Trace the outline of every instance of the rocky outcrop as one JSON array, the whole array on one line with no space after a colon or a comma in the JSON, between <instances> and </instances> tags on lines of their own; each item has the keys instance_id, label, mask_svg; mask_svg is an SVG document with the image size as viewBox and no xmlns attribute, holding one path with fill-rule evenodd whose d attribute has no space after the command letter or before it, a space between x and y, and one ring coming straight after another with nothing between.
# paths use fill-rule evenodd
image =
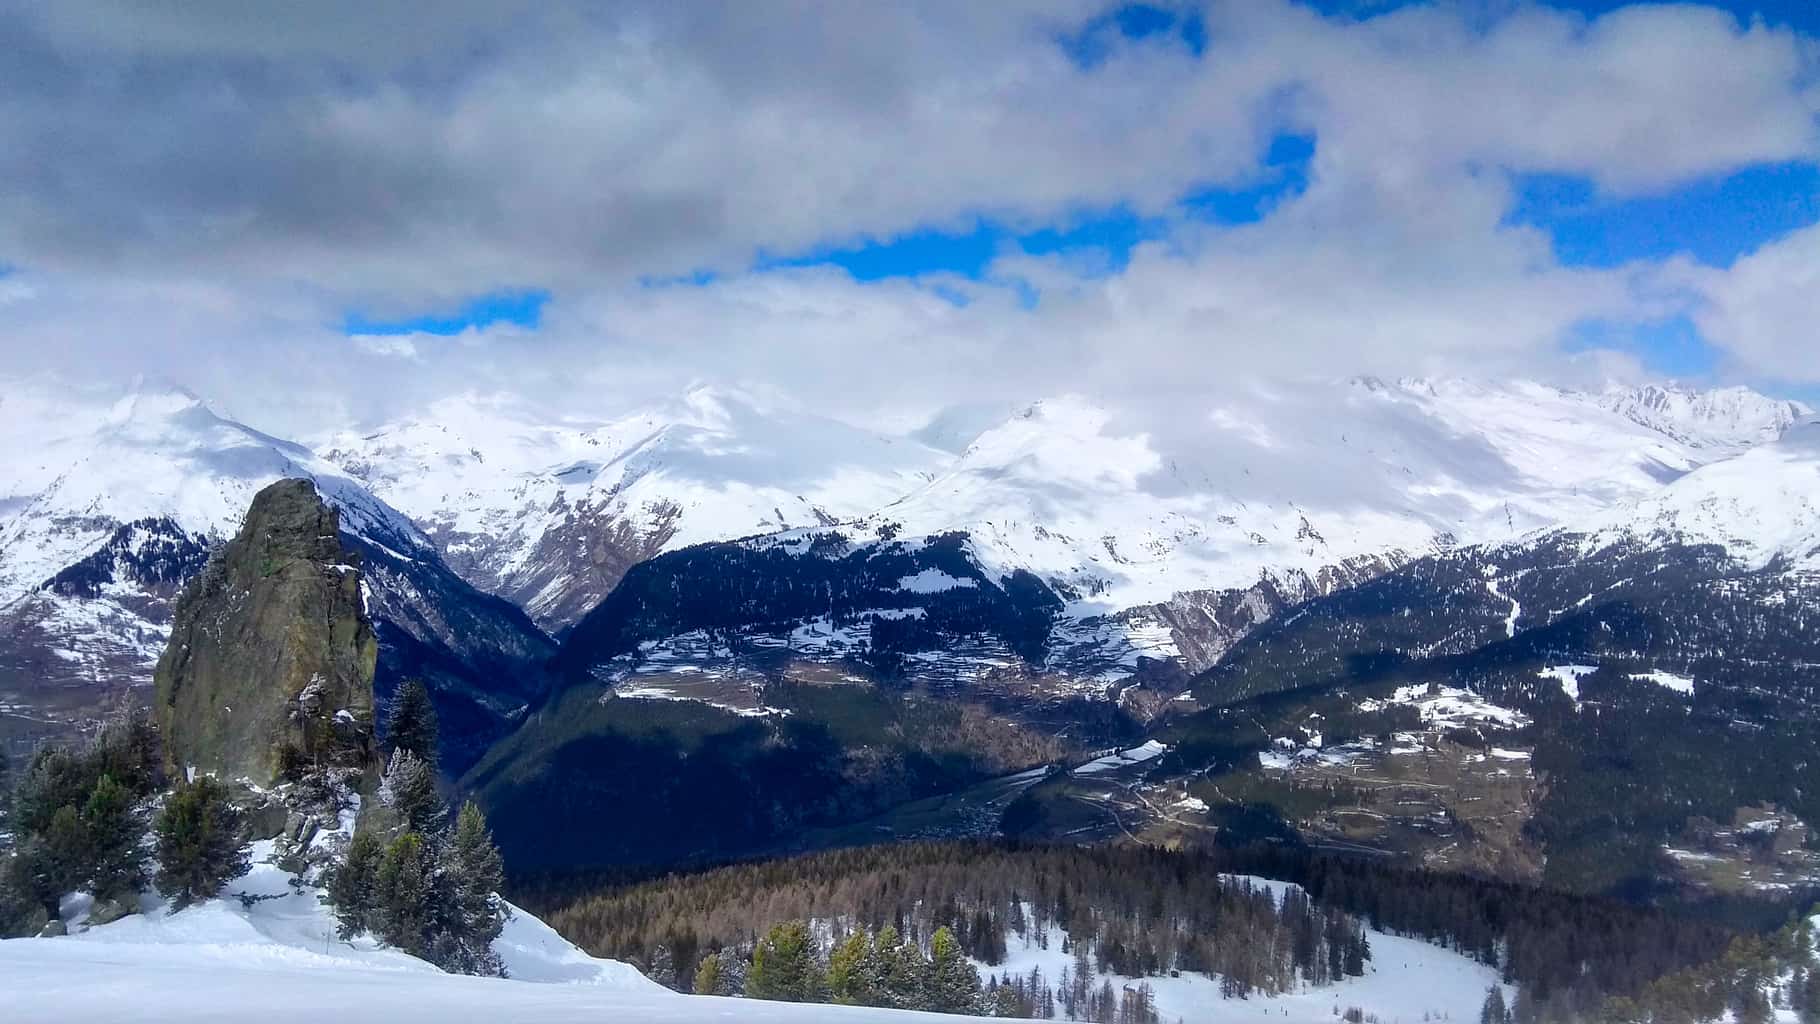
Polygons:
<instances>
[{"instance_id":1,"label":"rocky outcrop","mask_svg":"<svg viewBox=\"0 0 1820 1024\"><path fill-rule=\"evenodd\" d=\"M178 600L169 643L155 670L156 707L172 769L213 773L266 786L288 771L307 766L375 767L373 680L379 645L363 604L361 572L355 558L342 546L336 510L324 503L309 480L287 479L271 484L255 496L239 534L216 552Z\"/></svg>"}]
</instances>

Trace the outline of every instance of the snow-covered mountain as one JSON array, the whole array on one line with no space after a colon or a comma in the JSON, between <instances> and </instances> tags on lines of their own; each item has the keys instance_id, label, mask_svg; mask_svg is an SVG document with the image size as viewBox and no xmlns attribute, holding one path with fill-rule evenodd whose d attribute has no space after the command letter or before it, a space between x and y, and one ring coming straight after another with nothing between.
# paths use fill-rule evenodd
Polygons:
<instances>
[{"instance_id":1,"label":"snow-covered mountain","mask_svg":"<svg viewBox=\"0 0 1820 1024\"><path fill-rule=\"evenodd\" d=\"M445 567L433 543L404 515L369 493L358 481L306 449L218 415L188 391L164 385L138 385L120 395L35 381L0 387L0 649L0 697L14 713L61 721L81 715L121 686L147 682L168 633L171 602L214 545L234 532L256 492L279 477L307 478L339 513L342 532L366 559L369 604L382 636L382 675L421 671L447 691L471 690L473 701L500 717L523 704L525 679L488 680L488 694L461 670L542 661L550 643L518 610L465 584Z\"/></svg>"},{"instance_id":2,"label":"snow-covered mountain","mask_svg":"<svg viewBox=\"0 0 1820 1024\"><path fill-rule=\"evenodd\" d=\"M1776 439L1696 470L1657 492L1603 513L1584 523L1569 524L1564 531L1587 533L1589 545L1598 549L1626 539L1643 542L1717 545L1751 571L1775 568L1797 572L1820 572L1820 422L1805 422L1792 427Z\"/></svg>"},{"instance_id":3,"label":"snow-covered mountain","mask_svg":"<svg viewBox=\"0 0 1820 1024\"><path fill-rule=\"evenodd\" d=\"M1294 589L1358 558L1384 565L1443 546L1505 539L1647 496L1678 476L1780 433L1808 410L1740 389L1703 393L1662 386L1589 394L1524 383L1366 380L1235 389L1194 410L1132 416L1075 395L1047 399L1002 416L976 408L948 410L911 438L884 437L807 414L770 409L747 396L701 389L674 403L599 422L551 422L508 400L463 396L366 435L327 435L316 449L416 520L470 582L517 602L548 628L563 629L600 600L629 566L667 549L779 530L854 522L866 531L893 524L907 536L965 530L990 568L1031 570L1096 614L1163 602L1182 592L1249 587L1264 577Z\"/></svg>"},{"instance_id":4,"label":"snow-covered mountain","mask_svg":"<svg viewBox=\"0 0 1820 1024\"><path fill-rule=\"evenodd\" d=\"M1637 388L1610 388L1601 397L1601 405L1634 421L1695 446L1739 449L1777 438L1787 429L1814 416L1814 410L1800 402L1774 399L1740 386L1701 392L1670 385L1646 385Z\"/></svg>"},{"instance_id":5,"label":"snow-covered mountain","mask_svg":"<svg viewBox=\"0 0 1820 1024\"><path fill-rule=\"evenodd\" d=\"M411 515L436 540L450 565L477 586L517 603L548 629L562 629L599 602L629 567L664 550L803 526L827 525L875 510L936 473L948 456L915 440L879 435L814 415L765 409L748 396L698 387L678 400L602 421L550 421L508 398L465 395L440 401L420 415L365 434L337 433L316 440L317 449L388 502Z\"/></svg>"},{"instance_id":6,"label":"snow-covered mountain","mask_svg":"<svg viewBox=\"0 0 1820 1024\"><path fill-rule=\"evenodd\" d=\"M1192 409L1118 409L1079 395L1053 397L1012 411L957 407L908 437L880 434L734 392L697 388L675 401L585 421L550 417L515 399L458 395L374 432L324 432L312 450L222 417L179 388L141 386L121 396L26 381L0 386L0 678L15 697L32 681L34 713L89 701L94 680L144 676L162 643L169 600L264 484L281 476L308 476L342 513L344 530L371 554L379 616L430 647L489 662L488 674L529 686L500 661L536 662L549 648L508 606L483 607L469 585L519 607L554 633L596 607L634 564L690 545L758 535L805 536L838 527L855 543L965 533L965 550L986 579L1029 573L1061 600L1051 647L1076 651L1071 666L1098 679L1127 672L1148 656L1205 668L1235 639L1290 604L1349 585L1440 549L1507 541L1547 528L1677 530L1725 544L1752 559L1813 557L1813 474L1802 475L1808 408L1739 389L1705 392L1662 386L1578 393L1529 382L1357 380L1232 386ZM532 693L516 693L487 715L507 715ZM477 682L466 696L484 705L491 698Z\"/></svg>"}]
</instances>

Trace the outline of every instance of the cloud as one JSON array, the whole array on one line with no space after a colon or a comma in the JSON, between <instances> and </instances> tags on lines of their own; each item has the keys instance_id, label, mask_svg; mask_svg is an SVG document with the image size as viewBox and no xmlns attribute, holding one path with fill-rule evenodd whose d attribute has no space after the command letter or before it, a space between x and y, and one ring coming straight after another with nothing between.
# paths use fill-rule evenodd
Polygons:
<instances>
[{"instance_id":1,"label":"cloud","mask_svg":"<svg viewBox=\"0 0 1820 1024\"><path fill-rule=\"evenodd\" d=\"M1820 224L1793 233L1737 261L1728 272L1688 271L1688 275L1706 300L1693 315L1703 334L1749 370L1758 374L1808 384L1820 383Z\"/></svg>"},{"instance_id":2,"label":"cloud","mask_svg":"<svg viewBox=\"0 0 1820 1024\"><path fill-rule=\"evenodd\" d=\"M1212 4L1201 11L1203 56L1172 33L1106 40L1086 67L1057 42L1106 13L1104 3L755 4L325 4L251 17L240 4L73 0L0 12L0 255L29 269L34 295L9 303L0 368L174 372L273 417L376 416L480 380L565 404L615 402L703 377L723 378L898 423L944 404L1081 389L1183 400L1240 372L1585 372L1559 350L1576 322L1661 320L1710 295L1702 325L1787 376L1791 349L1758 313L1751 279L1790 277L1749 260L1689 291L1651 265L1563 269L1538 230L1506 224L1513 173L1585 175L1604 196L1649 195L1745 165L1817 158L1814 41L1692 6L1627 9L1596 20L1525 5L1488 24L1441 5L1410 7L1358 23L1272 0ZM1016 232L1117 205L1168 226L1112 273L1062 256L1003 253L978 279L859 282L832 268L750 269L761 252L785 257L988 216ZM530 285L552 292L537 332L483 331L459 344L343 338L348 310L458 309L475 296ZM1244 227L1207 226L1176 215L1182 196L1215 183L1243 188L1270 176L1263 157L1283 130L1315 137L1307 187ZM642 283L714 269L704 285Z\"/></svg>"}]
</instances>

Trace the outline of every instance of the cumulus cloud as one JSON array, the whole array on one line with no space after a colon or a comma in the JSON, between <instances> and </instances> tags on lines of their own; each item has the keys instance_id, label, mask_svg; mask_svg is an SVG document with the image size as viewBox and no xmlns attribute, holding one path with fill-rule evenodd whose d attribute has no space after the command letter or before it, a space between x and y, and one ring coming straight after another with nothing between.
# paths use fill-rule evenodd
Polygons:
<instances>
[{"instance_id":1,"label":"cumulus cloud","mask_svg":"<svg viewBox=\"0 0 1820 1024\"><path fill-rule=\"evenodd\" d=\"M1100 2L691 4L326 3L251 14L243 4L74 1L0 9L0 258L19 265L32 292L8 304L0 369L153 370L279 417L373 416L483 381L560 404L607 403L714 377L897 423L948 405L1071 390L1183 398L1242 372L1581 372L1559 353L1563 334L1582 319L1660 318L1693 301L1652 266L1589 270L1559 267L1541 233L1506 224L1512 173L1584 174L1606 195L1648 194L1753 163L1817 158L1814 42L1696 6L1628 8L1595 20L1527 5L1486 24L1445 6L1416 6L1366 20L1330 19L1281 0L1216 3L1196 10L1208 40L1202 57L1171 33L1111 43L1103 59L1081 67L1057 41L1107 10ZM752 272L754 258L989 217L1037 226L1118 203L1170 226L1114 274L1010 250L981 279L857 282L833 268ZM514 286L552 290L539 331L485 330L466 338L344 339L337 329L348 309L404 315ZM1243 228L1198 224L1175 210L1187 190L1257 180L1271 137L1288 130L1317 138L1307 189ZM1701 285L1713 337L1788 377L1788 347L1762 299L1792 276L1769 252ZM647 283L704 269L721 272L707 285Z\"/></svg>"},{"instance_id":2,"label":"cumulus cloud","mask_svg":"<svg viewBox=\"0 0 1820 1024\"><path fill-rule=\"evenodd\" d=\"M1820 383L1820 229L1819 225L1799 230L1744 257L1725 272L1691 272L1706 300L1694 317L1704 334L1757 374Z\"/></svg>"}]
</instances>

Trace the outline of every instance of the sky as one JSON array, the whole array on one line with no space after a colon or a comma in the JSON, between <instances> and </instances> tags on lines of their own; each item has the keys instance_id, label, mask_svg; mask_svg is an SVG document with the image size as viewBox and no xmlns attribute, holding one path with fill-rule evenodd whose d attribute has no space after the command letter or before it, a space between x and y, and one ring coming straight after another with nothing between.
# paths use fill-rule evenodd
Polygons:
<instances>
[{"instance_id":1,"label":"sky","mask_svg":"<svg viewBox=\"0 0 1820 1024\"><path fill-rule=\"evenodd\" d=\"M876 426L908 430L944 409L1076 392L1108 403L1191 410L1240 380L1356 374L1526 376L1582 388L1668 377L1820 400L1820 6L1804 0L1686 4L1291 0L1123 5L1077 0L918 3L455 0L435 5L347 0L264 6L229 0L0 0L0 377L45 374L82 381L174 380L265 428L295 434L395 417L456 391L504 391L556 410L601 415L697 384L722 384Z\"/></svg>"}]
</instances>

